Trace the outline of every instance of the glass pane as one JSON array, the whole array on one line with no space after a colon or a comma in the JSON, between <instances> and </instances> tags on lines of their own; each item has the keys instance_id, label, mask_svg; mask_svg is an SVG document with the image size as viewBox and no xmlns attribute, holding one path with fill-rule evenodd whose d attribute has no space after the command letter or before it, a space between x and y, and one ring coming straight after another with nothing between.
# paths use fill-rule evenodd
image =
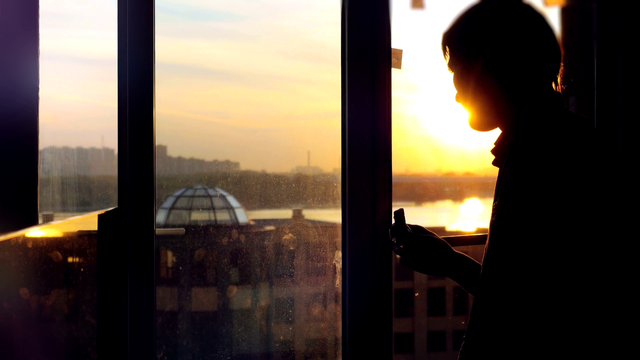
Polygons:
<instances>
[{"instance_id":1,"label":"glass pane","mask_svg":"<svg viewBox=\"0 0 640 360\"><path fill-rule=\"evenodd\" d=\"M167 209L158 209L156 216L156 226L161 227L165 224L169 210Z\"/></svg>"},{"instance_id":2,"label":"glass pane","mask_svg":"<svg viewBox=\"0 0 640 360\"><path fill-rule=\"evenodd\" d=\"M172 196L168 198L164 201L160 207L165 209L170 208L173 204L175 202L176 198L175 196Z\"/></svg>"},{"instance_id":3,"label":"glass pane","mask_svg":"<svg viewBox=\"0 0 640 360\"><path fill-rule=\"evenodd\" d=\"M213 203L214 208L227 208L228 206L228 204L220 197L213 197L210 199L214 202Z\"/></svg>"},{"instance_id":4,"label":"glass pane","mask_svg":"<svg viewBox=\"0 0 640 360\"><path fill-rule=\"evenodd\" d=\"M487 232L490 218L498 169L492 165L494 157L491 151L500 131L480 132L472 130L468 123L468 113L455 101L456 91L441 48L442 35L461 12L477 2L469 0L434 2L412 2L426 4L421 8L412 7L411 2L392 0L392 48L403 50L399 68L392 69L393 209L404 208L407 223L422 225L441 235L456 235ZM473 297L452 280L417 273L400 264L396 255L394 259L394 317L393 321L394 343L394 359L424 358L456 359L464 335ZM544 7L542 1L529 2L544 14L555 30L559 31L560 8ZM481 262L483 254L483 246L468 246L456 248Z\"/></svg>"},{"instance_id":5,"label":"glass pane","mask_svg":"<svg viewBox=\"0 0 640 360\"><path fill-rule=\"evenodd\" d=\"M83 213L117 206L117 9L115 0L97 0L89 2L78 0L57 1L51 0L41 0L40 5L40 63L39 141L40 145L39 172L39 204L40 222L63 219Z\"/></svg>"},{"instance_id":6,"label":"glass pane","mask_svg":"<svg viewBox=\"0 0 640 360\"><path fill-rule=\"evenodd\" d=\"M189 211L185 210L177 210L173 209L169 214L168 218L166 222L167 225L181 226L184 225L189 224Z\"/></svg>"},{"instance_id":7,"label":"glass pane","mask_svg":"<svg viewBox=\"0 0 640 360\"><path fill-rule=\"evenodd\" d=\"M166 227L185 227L185 236L157 236L157 325L158 353L168 359L341 359L341 290L340 275L341 223L339 171L341 160L340 1L195 1L157 0L156 5L157 204L162 204L180 188L186 189L169 208ZM205 224L209 210L215 217L215 224ZM211 197L199 198L205 192Z\"/></svg>"},{"instance_id":8,"label":"glass pane","mask_svg":"<svg viewBox=\"0 0 640 360\"><path fill-rule=\"evenodd\" d=\"M192 200L192 198L190 197L185 196L178 198L174 206L176 208L187 209L191 207L190 205Z\"/></svg>"},{"instance_id":9,"label":"glass pane","mask_svg":"<svg viewBox=\"0 0 640 360\"><path fill-rule=\"evenodd\" d=\"M193 210L191 213L191 219L190 224L192 225L205 224L211 224L215 222L215 218L212 211L210 210L200 211L202 210Z\"/></svg>"},{"instance_id":10,"label":"glass pane","mask_svg":"<svg viewBox=\"0 0 640 360\"><path fill-rule=\"evenodd\" d=\"M232 196L228 196L227 199L231 205L231 206L236 207L241 207L241 206L236 199Z\"/></svg>"},{"instance_id":11,"label":"glass pane","mask_svg":"<svg viewBox=\"0 0 640 360\"><path fill-rule=\"evenodd\" d=\"M230 224L232 216L230 210L224 209L216 209L215 211L216 215L216 219L218 224Z\"/></svg>"},{"instance_id":12,"label":"glass pane","mask_svg":"<svg viewBox=\"0 0 640 360\"><path fill-rule=\"evenodd\" d=\"M203 209L211 209L212 206L210 197L194 197L192 201L192 203L191 208L200 210Z\"/></svg>"},{"instance_id":13,"label":"glass pane","mask_svg":"<svg viewBox=\"0 0 640 360\"><path fill-rule=\"evenodd\" d=\"M239 223L242 224L248 224L249 222L249 220L244 210L240 208L239 208L234 209L234 210Z\"/></svg>"}]
</instances>

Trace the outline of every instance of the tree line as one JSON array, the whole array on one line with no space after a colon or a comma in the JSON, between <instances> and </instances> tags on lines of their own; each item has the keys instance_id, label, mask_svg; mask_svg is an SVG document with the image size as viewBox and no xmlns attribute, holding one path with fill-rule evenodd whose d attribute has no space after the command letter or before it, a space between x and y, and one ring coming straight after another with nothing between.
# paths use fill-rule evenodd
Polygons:
<instances>
[{"instance_id":1,"label":"tree line","mask_svg":"<svg viewBox=\"0 0 640 360\"><path fill-rule=\"evenodd\" d=\"M340 185L338 179L332 174L309 175L301 174L279 174L251 171L241 171L229 173L213 173L184 176L178 175L156 176L156 201L157 207L179 189L199 185L221 189L232 195L248 210L271 208L291 208L295 207L306 208L340 207Z\"/></svg>"},{"instance_id":2,"label":"tree line","mask_svg":"<svg viewBox=\"0 0 640 360\"><path fill-rule=\"evenodd\" d=\"M321 208L339 207L341 202L340 180L333 174L306 175L302 174L279 174L244 170L227 173L207 173L188 175L160 175L156 177L156 206L159 207L167 198L180 189L197 185L221 189L232 195L248 210L273 208ZM41 177L39 191L40 211L67 212L85 212L117 206L117 176L67 176ZM394 179L393 190L393 202L414 202L418 203L448 199L459 201L471 197L492 197L496 178L486 177L454 177L445 177L402 179Z\"/></svg>"}]
</instances>

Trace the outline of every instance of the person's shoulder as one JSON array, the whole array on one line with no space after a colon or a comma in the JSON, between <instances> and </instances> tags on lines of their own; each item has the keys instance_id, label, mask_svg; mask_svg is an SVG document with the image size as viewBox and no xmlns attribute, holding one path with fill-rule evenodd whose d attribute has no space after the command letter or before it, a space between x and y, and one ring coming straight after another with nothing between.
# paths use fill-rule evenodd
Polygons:
<instances>
[{"instance_id":1,"label":"person's shoulder","mask_svg":"<svg viewBox=\"0 0 640 360\"><path fill-rule=\"evenodd\" d=\"M593 120L588 119L577 113L565 108L561 108L557 112L554 120L552 133L554 134L553 139L560 148L570 156L577 156L581 154L588 157L594 156L598 153L597 148L599 143L598 136Z\"/></svg>"},{"instance_id":2,"label":"person's shoulder","mask_svg":"<svg viewBox=\"0 0 640 360\"><path fill-rule=\"evenodd\" d=\"M594 121L587 118L564 107L558 111L558 128L567 133L572 134L571 138L576 139L581 139L590 140L591 138L596 136Z\"/></svg>"}]
</instances>

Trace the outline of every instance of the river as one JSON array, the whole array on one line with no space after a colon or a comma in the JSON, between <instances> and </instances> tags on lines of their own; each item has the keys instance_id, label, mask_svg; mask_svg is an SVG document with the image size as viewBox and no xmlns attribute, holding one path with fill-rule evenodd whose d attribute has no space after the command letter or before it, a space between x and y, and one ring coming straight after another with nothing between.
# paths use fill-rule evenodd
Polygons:
<instances>
[{"instance_id":1,"label":"river","mask_svg":"<svg viewBox=\"0 0 640 360\"><path fill-rule=\"evenodd\" d=\"M398 203L393 205L392 210L404 208L407 223L418 224L428 227L445 227L449 230L455 230L472 231L479 227L488 227L492 204L492 198L471 198L461 202L456 202L452 200L445 200L420 204L410 203ZM342 223L341 208L315 209L302 209L306 219L338 223ZM293 209L260 209L247 211L248 219L282 219L291 218ZM54 222L83 214L79 213L54 213Z\"/></svg>"},{"instance_id":2,"label":"river","mask_svg":"<svg viewBox=\"0 0 640 360\"><path fill-rule=\"evenodd\" d=\"M492 198L471 198L459 203L452 200L445 200L420 204L410 203L398 203L393 205L393 210L404 208L407 223L418 224L429 227L446 227L450 230L472 230L478 227L488 227L491 213ZM330 208L328 209L303 209L303 215L308 219L338 223L342 221L340 208ZM277 219L292 218L292 209L261 209L246 212L250 219Z\"/></svg>"}]
</instances>

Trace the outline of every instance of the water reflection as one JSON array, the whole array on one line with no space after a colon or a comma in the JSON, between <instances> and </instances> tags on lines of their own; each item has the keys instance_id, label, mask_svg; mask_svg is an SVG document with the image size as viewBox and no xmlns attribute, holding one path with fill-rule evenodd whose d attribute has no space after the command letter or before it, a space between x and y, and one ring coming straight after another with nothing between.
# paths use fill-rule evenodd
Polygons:
<instances>
[{"instance_id":1,"label":"water reflection","mask_svg":"<svg viewBox=\"0 0 640 360\"><path fill-rule=\"evenodd\" d=\"M488 227L488 213L484 217L486 208L479 198L467 198L459 207L459 212L457 215L458 219L455 223L450 224L445 227L447 231L454 231L473 232L482 227Z\"/></svg>"}]
</instances>

